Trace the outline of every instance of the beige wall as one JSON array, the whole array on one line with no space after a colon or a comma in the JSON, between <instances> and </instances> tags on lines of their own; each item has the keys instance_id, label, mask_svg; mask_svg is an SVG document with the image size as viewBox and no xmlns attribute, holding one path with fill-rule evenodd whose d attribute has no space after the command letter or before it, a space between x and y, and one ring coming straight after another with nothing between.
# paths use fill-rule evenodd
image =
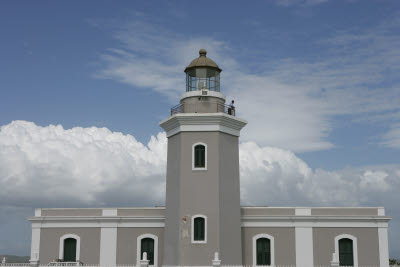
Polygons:
<instances>
[{"instance_id":1,"label":"beige wall","mask_svg":"<svg viewBox=\"0 0 400 267\"><path fill-rule=\"evenodd\" d=\"M59 245L60 239L63 235L68 234L74 234L80 236L80 261L86 264L99 264L100 246L100 228L42 228L40 238L40 260L41 264L47 264L55 259L59 258Z\"/></svg>"},{"instance_id":2,"label":"beige wall","mask_svg":"<svg viewBox=\"0 0 400 267\"><path fill-rule=\"evenodd\" d=\"M164 233L164 228L118 228L117 233L117 265L136 265L137 245L137 239L140 235L147 234L152 234L158 236L158 265L161 266L163 262L163 255Z\"/></svg>"},{"instance_id":3,"label":"beige wall","mask_svg":"<svg viewBox=\"0 0 400 267\"><path fill-rule=\"evenodd\" d=\"M334 253L334 241L336 236L343 234L347 234L355 236L357 238L358 252L358 262L359 266L374 265L379 265L379 247L378 232L377 228L313 228L313 237L314 265L329 265L332 258L332 253Z\"/></svg>"},{"instance_id":4,"label":"beige wall","mask_svg":"<svg viewBox=\"0 0 400 267\"><path fill-rule=\"evenodd\" d=\"M311 211L311 215L322 215L343 216L377 216L378 214L378 208L359 208L361 207L353 208L344 208L342 207L338 208L334 207L336 208L312 208Z\"/></svg>"},{"instance_id":5,"label":"beige wall","mask_svg":"<svg viewBox=\"0 0 400 267\"><path fill-rule=\"evenodd\" d=\"M41 216L102 216L102 209L85 209L81 208L79 209L42 209L41 214Z\"/></svg>"},{"instance_id":6,"label":"beige wall","mask_svg":"<svg viewBox=\"0 0 400 267\"><path fill-rule=\"evenodd\" d=\"M147 208L143 207L145 208L118 208L117 211L117 215L120 216L164 216L165 214L165 207L161 207Z\"/></svg>"},{"instance_id":7,"label":"beige wall","mask_svg":"<svg viewBox=\"0 0 400 267\"><path fill-rule=\"evenodd\" d=\"M261 234L266 234L270 235L274 237L275 249L275 265L296 265L295 238L295 227L270 228L246 227L242 227L242 249L243 265L253 265L253 255L252 240L254 235Z\"/></svg>"},{"instance_id":8,"label":"beige wall","mask_svg":"<svg viewBox=\"0 0 400 267\"><path fill-rule=\"evenodd\" d=\"M264 215L267 216L273 215L271 216L278 216L295 215L295 208L283 208L263 207L241 207L241 215L244 216L248 216L255 215L260 216Z\"/></svg>"}]
</instances>

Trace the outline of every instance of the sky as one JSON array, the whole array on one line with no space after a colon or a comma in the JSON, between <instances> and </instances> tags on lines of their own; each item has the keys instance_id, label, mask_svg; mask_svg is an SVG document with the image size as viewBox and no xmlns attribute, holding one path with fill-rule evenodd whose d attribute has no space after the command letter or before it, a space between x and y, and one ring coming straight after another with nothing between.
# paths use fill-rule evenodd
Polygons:
<instances>
[{"instance_id":1,"label":"sky","mask_svg":"<svg viewBox=\"0 0 400 267\"><path fill-rule=\"evenodd\" d=\"M393 217L389 227L389 248L392 259L400 257L400 0L281 0L237 1L0 1L0 254L30 255L30 225L27 219L36 207L103 207L164 205L167 139L158 123L169 116L170 108L179 103L179 96L186 91L184 69L203 47L221 68L221 90L229 100L235 99L237 116L247 120L248 124L242 131L240 144L241 205L304 206L385 206L387 215Z\"/></svg>"}]
</instances>

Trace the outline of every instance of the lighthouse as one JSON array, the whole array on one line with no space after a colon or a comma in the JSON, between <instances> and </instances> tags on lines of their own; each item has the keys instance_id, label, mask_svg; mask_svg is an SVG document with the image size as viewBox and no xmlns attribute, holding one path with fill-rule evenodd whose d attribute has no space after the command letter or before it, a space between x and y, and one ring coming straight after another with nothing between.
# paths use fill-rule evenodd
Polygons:
<instances>
[{"instance_id":1,"label":"lighthouse","mask_svg":"<svg viewBox=\"0 0 400 267\"><path fill-rule=\"evenodd\" d=\"M226 105L225 95L221 92L220 67L208 57L206 49L200 49L199 57L194 59L185 69L186 77L186 91L181 95L179 104L171 109L169 117L161 122L160 126L167 132L168 144L166 186L166 204L163 265L209 265L214 253L218 251L223 265L242 265L242 259L239 164L239 138L241 129L246 125L246 121L237 117L235 107Z\"/></svg>"}]
</instances>

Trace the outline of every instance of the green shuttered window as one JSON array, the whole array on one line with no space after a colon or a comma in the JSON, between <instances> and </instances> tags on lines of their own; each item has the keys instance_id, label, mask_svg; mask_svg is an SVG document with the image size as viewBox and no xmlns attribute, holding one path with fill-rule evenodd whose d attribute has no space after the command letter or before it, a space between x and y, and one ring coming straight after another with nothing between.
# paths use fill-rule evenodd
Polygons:
<instances>
[{"instance_id":1,"label":"green shuttered window","mask_svg":"<svg viewBox=\"0 0 400 267\"><path fill-rule=\"evenodd\" d=\"M352 240L347 238L344 238L339 240L339 258L340 266L352 266L354 265L353 254L353 242Z\"/></svg>"},{"instance_id":2,"label":"green shuttered window","mask_svg":"<svg viewBox=\"0 0 400 267\"><path fill-rule=\"evenodd\" d=\"M196 217L194 220L194 241L205 241L205 218L200 217Z\"/></svg>"},{"instance_id":3,"label":"green shuttered window","mask_svg":"<svg viewBox=\"0 0 400 267\"><path fill-rule=\"evenodd\" d=\"M205 146L203 145L196 145L194 149L194 167L197 168L205 168Z\"/></svg>"},{"instance_id":4,"label":"green shuttered window","mask_svg":"<svg viewBox=\"0 0 400 267\"><path fill-rule=\"evenodd\" d=\"M270 239L266 238L258 238L256 242L256 248L257 256L256 254L257 265L271 265L271 244Z\"/></svg>"},{"instance_id":5,"label":"green shuttered window","mask_svg":"<svg viewBox=\"0 0 400 267\"><path fill-rule=\"evenodd\" d=\"M76 262L76 254L77 240L73 238L67 238L65 239L64 240L64 259L62 260L69 262Z\"/></svg>"},{"instance_id":6,"label":"green shuttered window","mask_svg":"<svg viewBox=\"0 0 400 267\"><path fill-rule=\"evenodd\" d=\"M147 254L147 258L149 261L149 265L154 265L154 239L150 238L143 238L141 241L141 259L143 259L143 253L146 252Z\"/></svg>"}]
</instances>

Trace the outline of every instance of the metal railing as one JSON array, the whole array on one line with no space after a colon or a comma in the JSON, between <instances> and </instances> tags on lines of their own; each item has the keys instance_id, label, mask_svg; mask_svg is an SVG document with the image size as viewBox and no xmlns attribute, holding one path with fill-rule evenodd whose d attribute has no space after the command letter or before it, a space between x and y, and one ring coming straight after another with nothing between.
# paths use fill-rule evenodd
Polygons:
<instances>
[{"instance_id":1,"label":"metal railing","mask_svg":"<svg viewBox=\"0 0 400 267\"><path fill-rule=\"evenodd\" d=\"M224 113L235 117L236 113L235 107L232 107L228 105L220 103L210 103L207 109L205 111L204 107L197 110L196 107L199 104L187 104L181 103L171 108L170 113L171 116L176 114L183 113Z\"/></svg>"}]
</instances>

